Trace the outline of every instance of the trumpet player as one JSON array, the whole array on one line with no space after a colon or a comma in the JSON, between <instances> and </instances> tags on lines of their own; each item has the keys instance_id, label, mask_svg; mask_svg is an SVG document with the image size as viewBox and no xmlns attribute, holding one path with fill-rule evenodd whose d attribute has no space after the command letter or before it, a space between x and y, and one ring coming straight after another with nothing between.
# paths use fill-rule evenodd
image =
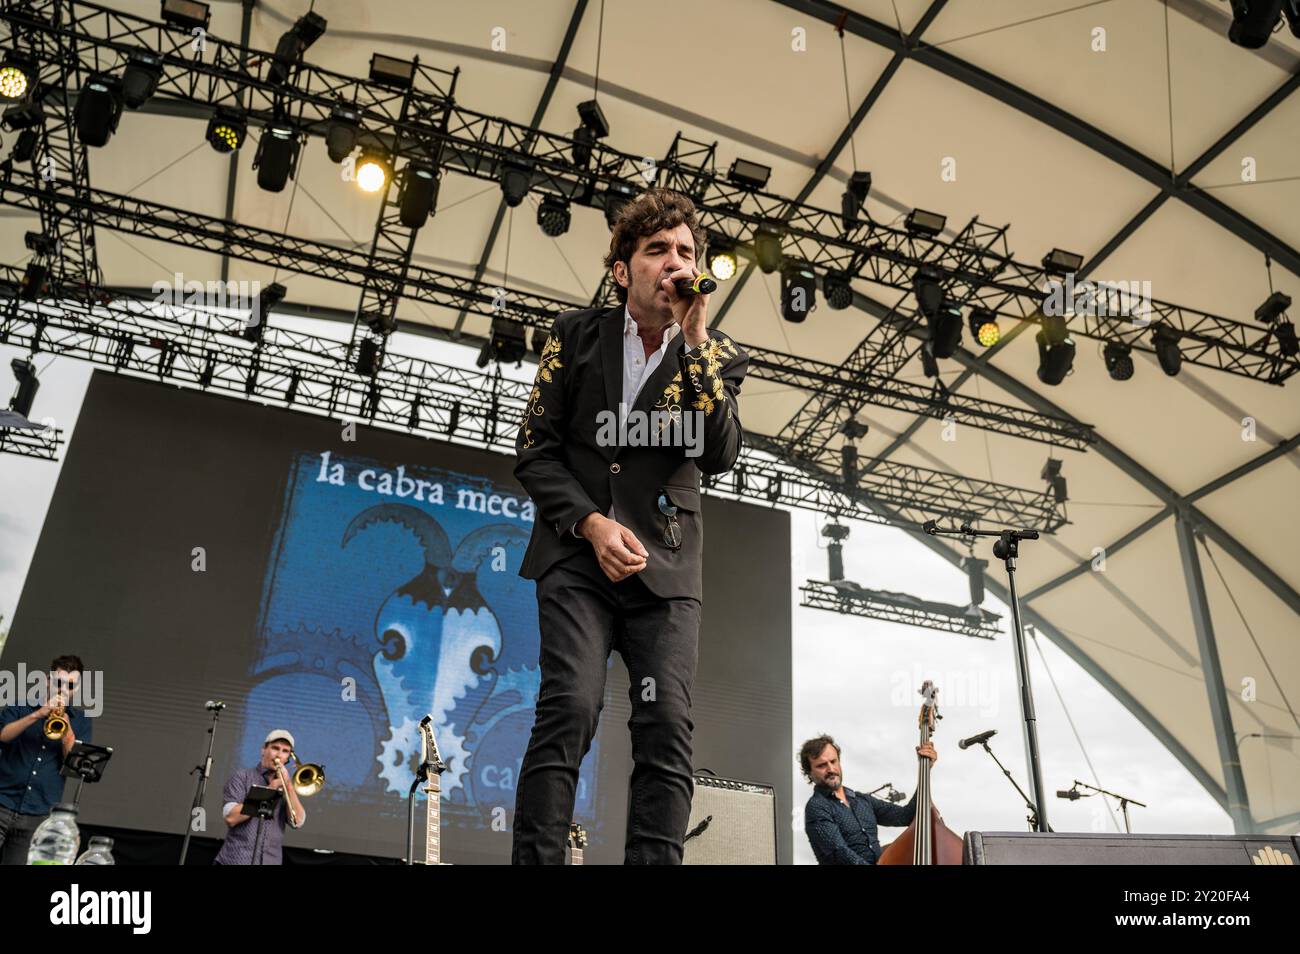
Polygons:
<instances>
[{"instance_id":1,"label":"trumpet player","mask_svg":"<svg viewBox=\"0 0 1300 954\"><path fill-rule=\"evenodd\" d=\"M263 824L259 865L277 865L282 863L282 841L285 827L302 828L306 814L287 767L296 743L289 730L277 729L268 734L263 745L258 766L238 770L228 779L223 790L223 816L228 828L227 835L214 863L222 865L253 865L257 830L257 816L243 812L245 798L252 787L259 785L279 790L284 793L270 822Z\"/></svg>"},{"instance_id":2,"label":"trumpet player","mask_svg":"<svg viewBox=\"0 0 1300 954\"><path fill-rule=\"evenodd\" d=\"M69 707L76 695L83 672L83 662L75 655L60 655L52 661L45 679L45 691L42 705L10 705L0 712L0 864L25 865L32 834L54 805L62 799L64 780L60 773L64 759L77 740L91 741L91 723L84 710Z\"/></svg>"}]
</instances>

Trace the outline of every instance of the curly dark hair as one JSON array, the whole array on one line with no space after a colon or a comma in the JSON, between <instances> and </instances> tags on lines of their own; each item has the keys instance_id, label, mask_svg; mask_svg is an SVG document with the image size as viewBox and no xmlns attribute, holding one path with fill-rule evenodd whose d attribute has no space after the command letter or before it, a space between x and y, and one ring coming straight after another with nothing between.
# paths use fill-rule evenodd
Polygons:
<instances>
[{"instance_id":1,"label":"curly dark hair","mask_svg":"<svg viewBox=\"0 0 1300 954\"><path fill-rule=\"evenodd\" d=\"M701 259L707 238L706 233L699 223L697 210L689 197L675 191L660 187L654 187L643 192L630 201L619 211L612 227L609 252L604 259L605 268L612 268L615 262L622 261L630 268L630 262L640 240L651 236L664 229L674 229L683 223L690 229L695 244L697 264ZM627 303L627 290L616 283L616 293L620 303Z\"/></svg>"},{"instance_id":2,"label":"curly dark hair","mask_svg":"<svg viewBox=\"0 0 1300 954\"><path fill-rule=\"evenodd\" d=\"M823 734L807 741L801 746L798 759L804 778L811 782L811 761L819 755L827 745L834 746L838 757L841 751L840 747L831 736Z\"/></svg>"},{"instance_id":3,"label":"curly dark hair","mask_svg":"<svg viewBox=\"0 0 1300 954\"><path fill-rule=\"evenodd\" d=\"M71 654L66 654L55 657L50 664L50 673L60 670L68 672L74 672L81 673L84 669L82 661L78 656Z\"/></svg>"}]
</instances>

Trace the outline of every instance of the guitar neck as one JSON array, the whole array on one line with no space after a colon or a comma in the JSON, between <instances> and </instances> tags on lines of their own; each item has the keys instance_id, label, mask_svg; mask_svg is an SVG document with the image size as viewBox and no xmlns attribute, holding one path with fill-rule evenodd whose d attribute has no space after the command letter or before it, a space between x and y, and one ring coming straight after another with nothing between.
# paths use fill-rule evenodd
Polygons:
<instances>
[{"instance_id":1,"label":"guitar neck","mask_svg":"<svg viewBox=\"0 0 1300 954\"><path fill-rule=\"evenodd\" d=\"M440 865L440 780L438 775L431 773L425 790L426 796L426 850L425 865Z\"/></svg>"}]
</instances>

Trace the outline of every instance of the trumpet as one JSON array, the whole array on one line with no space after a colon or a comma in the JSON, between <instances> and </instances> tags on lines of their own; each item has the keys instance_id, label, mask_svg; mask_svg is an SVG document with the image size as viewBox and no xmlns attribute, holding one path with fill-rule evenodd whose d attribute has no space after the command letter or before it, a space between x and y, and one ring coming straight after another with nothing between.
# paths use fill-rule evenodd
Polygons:
<instances>
[{"instance_id":1,"label":"trumpet","mask_svg":"<svg viewBox=\"0 0 1300 954\"><path fill-rule=\"evenodd\" d=\"M69 727L69 723L63 706L57 706L47 718L44 724L43 731L45 738L51 740L59 740L65 735Z\"/></svg>"}]
</instances>

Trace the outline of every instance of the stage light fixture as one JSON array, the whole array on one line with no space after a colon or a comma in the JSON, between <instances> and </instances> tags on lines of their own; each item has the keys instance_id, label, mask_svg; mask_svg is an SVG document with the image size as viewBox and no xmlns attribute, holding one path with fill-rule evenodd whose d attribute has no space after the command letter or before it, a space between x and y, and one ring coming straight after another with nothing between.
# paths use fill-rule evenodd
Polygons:
<instances>
[{"instance_id":1,"label":"stage light fixture","mask_svg":"<svg viewBox=\"0 0 1300 954\"><path fill-rule=\"evenodd\" d=\"M282 84L287 80L292 67L300 63L303 53L323 35L328 24L324 17L309 11L297 20L292 27L279 38L267 74L268 82L275 84Z\"/></svg>"},{"instance_id":2,"label":"stage light fixture","mask_svg":"<svg viewBox=\"0 0 1300 954\"><path fill-rule=\"evenodd\" d=\"M39 135L36 129L29 128L21 131L15 142L11 155L12 162L21 164L31 162L39 142Z\"/></svg>"},{"instance_id":3,"label":"stage light fixture","mask_svg":"<svg viewBox=\"0 0 1300 954\"><path fill-rule=\"evenodd\" d=\"M356 164L355 171L355 179L359 188L366 193L375 193L380 191L388 185L391 177L391 168L386 157L374 151L362 152Z\"/></svg>"},{"instance_id":4,"label":"stage light fixture","mask_svg":"<svg viewBox=\"0 0 1300 954\"><path fill-rule=\"evenodd\" d=\"M9 405L9 409L19 414L25 418L30 418L32 408L40 383L38 379L34 362L21 358L14 358L11 362L11 368L17 381L17 390Z\"/></svg>"},{"instance_id":5,"label":"stage light fixture","mask_svg":"<svg viewBox=\"0 0 1300 954\"><path fill-rule=\"evenodd\" d=\"M935 237L941 234L946 224L946 216L920 209L913 209L905 218L905 228L910 234Z\"/></svg>"},{"instance_id":6,"label":"stage light fixture","mask_svg":"<svg viewBox=\"0 0 1300 954\"><path fill-rule=\"evenodd\" d=\"M1272 332L1278 343L1280 352L1284 357L1295 358L1300 352L1300 341L1298 341L1296 329L1292 321L1288 319L1283 319L1274 323Z\"/></svg>"},{"instance_id":7,"label":"stage light fixture","mask_svg":"<svg viewBox=\"0 0 1300 954\"><path fill-rule=\"evenodd\" d=\"M1040 381L1051 386L1059 385L1072 369L1076 349L1063 316L1042 316L1041 321L1041 328L1036 337L1039 355L1037 374Z\"/></svg>"},{"instance_id":8,"label":"stage light fixture","mask_svg":"<svg viewBox=\"0 0 1300 954\"><path fill-rule=\"evenodd\" d=\"M937 314L943 303L945 292L942 283L944 276L941 270L931 265L922 265L913 275L912 281L913 291L919 309L926 318L932 318Z\"/></svg>"},{"instance_id":9,"label":"stage light fixture","mask_svg":"<svg viewBox=\"0 0 1300 954\"><path fill-rule=\"evenodd\" d=\"M26 301L32 302L36 301L44 295L47 290L47 282L49 271L46 265L32 258L27 264L19 288L19 298Z\"/></svg>"},{"instance_id":10,"label":"stage light fixture","mask_svg":"<svg viewBox=\"0 0 1300 954\"><path fill-rule=\"evenodd\" d=\"M591 130L582 125L574 130L571 137L574 141L572 149L572 160L574 165L579 168L585 168L590 164L595 138Z\"/></svg>"},{"instance_id":11,"label":"stage light fixture","mask_svg":"<svg viewBox=\"0 0 1300 954\"><path fill-rule=\"evenodd\" d=\"M1108 342L1103 349L1103 357L1108 374L1114 381L1126 381L1133 377L1135 368L1131 353L1131 347L1120 342Z\"/></svg>"},{"instance_id":12,"label":"stage light fixture","mask_svg":"<svg viewBox=\"0 0 1300 954\"><path fill-rule=\"evenodd\" d=\"M571 215L568 201L560 196L545 195L538 207L537 214L537 223L545 235L552 237L558 237L568 231L571 219Z\"/></svg>"},{"instance_id":13,"label":"stage light fixture","mask_svg":"<svg viewBox=\"0 0 1300 954\"><path fill-rule=\"evenodd\" d=\"M325 137L328 156L331 162L341 163L355 150L360 132L361 118L360 112L347 106L340 105L333 108L326 128Z\"/></svg>"},{"instance_id":14,"label":"stage light fixture","mask_svg":"<svg viewBox=\"0 0 1300 954\"><path fill-rule=\"evenodd\" d=\"M1281 18L1283 0L1231 0L1232 23L1229 28L1228 37L1232 43L1248 49L1258 49L1265 45Z\"/></svg>"},{"instance_id":15,"label":"stage light fixture","mask_svg":"<svg viewBox=\"0 0 1300 954\"><path fill-rule=\"evenodd\" d=\"M919 353L921 361L923 374L927 377L932 378L939 378L939 368L936 360L930 349L930 344L927 342L922 345Z\"/></svg>"},{"instance_id":16,"label":"stage light fixture","mask_svg":"<svg viewBox=\"0 0 1300 954\"><path fill-rule=\"evenodd\" d=\"M369 72L370 79L379 84L398 89L409 89L413 84L415 65L413 61L403 60L375 52L372 56Z\"/></svg>"},{"instance_id":17,"label":"stage light fixture","mask_svg":"<svg viewBox=\"0 0 1300 954\"><path fill-rule=\"evenodd\" d=\"M593 99L579 104L577 110L583 127L590 131L595 139L606 138L610 132L610 127L597 100Z\"/></svg>"},{"instance_id":18,"label":"stage light fixture","mask_svg":"<svg viewBox=\"0 0 1300 954\"><path fill-rule=\"evenodd\" d=\"M399 201L399 214L401 223L408 228L419 229L426 223L434 207L440 183L435 170L431 166L421 163L413 163L406 166Z\"/></svg>"},{"instance_id":19,"label":"stage light fixture","mask_svg":"<svg viewBox=\"0 0 1300 954\"><path fill-rule=\"evenodd\" d=\"M11 102L19 101L25 98L37 80L38 72L35 60L28 55L18 51L11 51L5 55L4 59L0 64L0 99Z\"/></svg>"},{"instance_id":20,"label":"stage light fixture","mask_svg":"<svg viewBox=\"0 0 1300 954\"><path fill-rule=\"evenodd\" d=\"M59 239L55 236L35 231L27 231L24 235L24 246L38 256L50 257L59 255Z\"/></svg>"},{"instance_id":21,"label":"stage light fixture","mask_svg":"<svg viewBox=\"0 0 1300 954\"><path fill-rule=\"evenodd\" d=\"M633 186L620 180L611 183L603 194L603 210L608 227L612 230L619 215L622 211L635 197L636 191Z\"/></svg>"},{"instance_id":22,"label":"stage light fixture","mask_svg":"<svg viewBox=\"0 0 1300 954\"><path fill-rule=\"evenodd\" d=\"M727 281L734 277L738 267L738 263L733 242L728 237L709 233L707 237L707 245L706 268L710 275L718 281Z\"/></svg>"},{"instance_id":23,"label":"stage light fixture","mask_svg":"<svg viewBox=\"0 0 1300 954\"><path fill-rule=\"evenodd\" d=\"M491 336L484 344L476 361L476 365L481 368L486 366L490 359L501 363L521 363L527 349L525 339L525 327L516 323L497 319L493 321Z\"/></svg>"},{"instance_id":24,"label":"stage light fixture","mask_svg":"<svg viewBox=\"0 0 1300 954\"><path fill-rule=\"evenodd\" d=\"M728 172L728 179L732 184L751 190L760 190L765 187L770 177L771 171L769 167L748 160L737 158L733 162Z\"/></svg>"},{"instance_id":25,"label":"stage light fixture","mask_svg":"<svg viewBox=\"0 0 1300 954\"><path fill-rule=\"evenodd\" d=\"M1059 249L1053 249L1041 259L1042 268L1049 274L1061 277L1071 274L1076 273L1083 263L1083 256Z\"/></svg>"},{"instance_id":26,"label":"stage light fixture","mask_svg":"<svg viewBox=\"0 0 1300 954\"><path fill-rule=\"evenodd\" d=\"M248 321L243 331L243 337L251 343L261 340L269 316L283 301L287 293L285 286L277 282L260 288L253 302Z\"/></svg>"},{"instance_id":27,"label":"stage light fixture","mask_svg":"<svg viewBox=\"0 0 1300 954\"><path fill-rule=\"evenodd\" d=\"M385 311L362 313L362 321L370 330L381 337L386 338L397 330L398 324L395 314Z\"/></svg>"},{"instance_id":28,"label":"stage light fixture","mask_svg":"<svg viewBox=\"0 0 1300 954\"><path fill-rule=\"evenodd\" d=\"M210 20L210 13L208 4L191 0L161 0L161 18L164 22L189 32L198 29L207 30Z\"/></svg>"},{"instance_id":29,"label":"stage light fixture","mask_svg":"<svg viewBox=\"0 0 1300 954\"><path fill-rule=\"evenodd\" d=\"M367 377L374 377L380 369L381 361L380 344L375 338L365 337L359 341L354 369L357 374Z\"/></svg>"},{"instance_id":30,"label":"stage light fixture","mask_svg":"<svg viewBox=\"0 0 1300 954\"><path fill-rule=\"evenodd\" d=\"M853 303L853 292L848 273L841 271L829 271L824 276L822 282L822 291L828 305L832 310L842 310L847 308Z\"/></svg>"},{"instance_id":31,"label":"stage light fixture","mask_svg":"<svg viewBox=\"0 0 1300 954\"><path fill-rule=\"evenodd\" d=\"M769 274L775 271L780 267L783 256L780 234L768 228L759 228L755 233L753 239L753 248L756 260L763 274Z\"/></svg>"},{"instance_id":32,"label":"stage light fixture","mask_svg":"<svg viewBox=\"0 0 1300 954\"><path fill-rule=\"evenodd\" d=\"M1275 291L1255 311L1254 315L1256 320L1264 324L1271 324L1286 311L1292 304L1291 297L1279 291Z\"/></svg>"},{"instance_id":33,"label":"stage light fixture","mask_svg":"<svg viewBox=\"0 0 1300 954\"><path fill-rule=\"evenodd\" d=\"M1179 345L1180 335L1176 330L1160 324L1154 330L1152 336L1152 343L1160 366L1165 373L1170 376L1176 376L1181 369L1182 357Z\"/></svg>"},{"instance_id":34,"label":"stage light fixture","mask_svg":"<svg viewBox=\"0 0 1300 954\"><path fill-rule=\"evenodd\" d=\"M121 84L124 105L132 110L139 109L154 95L161 80L163 72L163 59L159 54L146 50L135 50L130 53L127 64L124 69Z\"/></svg>"},{"instance_id":35,"label":"stage light fixture","mask_svg":"<svg viewBox=\"0 0 1300 954\"><path fill-rule=\"evenodd\" d=\"M241 147L247 135L247 122L241 114L225 109L218 109L209 120L206 132L206 139L215 151L222 154L229 153Z\"/></svg>"},{"instance_id":36,"label":"stage light fixture","mask_svg":"<svg viewBox=\"0 0 1300 954\"><path fill-rule=\"evenodd\" d=\"M521 204L529 191L531 183L531 170L528 166L514 162L507 162L502 165L500 183L505 203L508 207L513 208Z\"/></svg>"},{"instance_id":37,"label":"stage light fixture","mask_svg":"<svg viewBox=\"0 0 1300 954\"><path fill-rule=\"evenodd\" d=\"M1048 492L1052 494L1055 503L1062 504L1068 500L1068 488L1066 479L1061 473L1063 462L1059 459L1053 458L1049 456L1046 461L1040 473L1040 478L1048 483Z\"/></svg>"},{"instance_id":38,"label":"stage light fixture","mask_svg":"<svg viewBox=\"0 0 1300 954\"><path fill-rule=\"evenodd\" d=\"M75 110L75 117L78 139L82 144L93 147L103 147L115 132L123 109L121 83L117 78L102 74L95 74L89 77L79 94Z\"/></svg>"},{"instance_id":39,"label":"stage light fixture","mask_svg":"<svg viewBox=\"0 0 1300 954\"><path fill-rule=\"evenodd\" d=\"M956 300L945 296L936 312L929 318L931 350L936 358L951 358L960 344L963 321L960 307Z\"/></svg>"},{"instance_id":40,"label":"stage light fixture","mask_svg":"<svg viewBox=\"0 0 1300 954\"><path fill-rule=\"evenodd\" d=\"M1000 327L998 323L996 313L984 308L972 308L968 318L971 335L982 346L987 348L997 344L1000 339Z\"/></svg>"},{"instance_id":41,"label":"stage light fixture","mask_svg":"<svg viewBox=\"0 0 1300 954\"><path fill-rule=\"evenodd\" d=\"M872 177L870 171L854 171L849 178L847 189L843 194L841 202L841 215L843 231L847 233L858 224L858 214L861 210L871 187Z\"/></svg>"},{"instance_id":42,"label":"stage light fixture","mask_svg":"<svg viewBox=\"0 0 1300 954\"><path fill-rule=\"evenodd\" d=\"M257 184L265 191L277 193L284 189L288 179L294 177L301 144L296 127L282 121L277 121L266 126L260 139L253 166L257 173Z\"/></svg>"},{"instance_id":43,"label":"stage light fixture","mask_svg":"<svg viewBox=\"0 0 1300 954\"><path fill-rule=\"evenodd\" d=\"M46 118L42 104L38 100L16 103L8 108L3 112L3 125L11 130L18 131L33 128L42 124Z\"/></svg>"},{"instance_id":44,"label":"stage light fixture","mask_svg":"<svg viewBox=\"0 0 1300 954\"><path fill-rule=\"evenodd\" d=\"M782 317L787 321L794 323L803 322L810 311L815 308L816 294L816 275L813 269L807 262L791 261L784 264L781 269L781 285L780 296Z\"/></svg>"}]
</instances>

